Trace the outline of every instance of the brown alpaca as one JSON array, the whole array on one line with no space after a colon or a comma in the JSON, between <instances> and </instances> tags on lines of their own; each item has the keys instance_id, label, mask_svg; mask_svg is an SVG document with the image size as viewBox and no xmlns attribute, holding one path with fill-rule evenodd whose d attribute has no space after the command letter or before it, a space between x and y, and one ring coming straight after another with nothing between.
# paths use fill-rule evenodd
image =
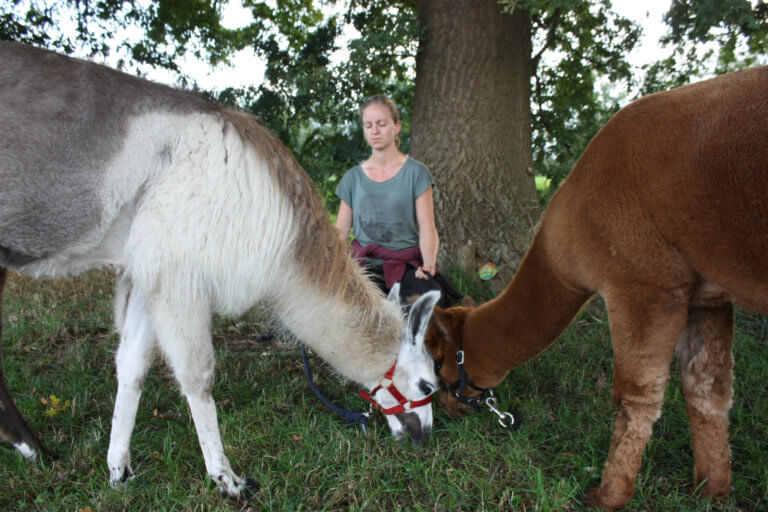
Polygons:
<instances>
[{"instance_id":1,"label":"brown alpaca","mask_svg":"<svg viewBox=\"0 0 768 512\"><path fill-rule=\"evenodd\" d=\"M586 503L608 511L619 509L632 498L642 456L654 423L659 418L671 362L675 355L680 362L682 387L690 423L696 482L705 496L722 497L728 495L731 481L728 415L733 396L732 351L733 304L768 315L768 68L755 68L645 97L620 110L597 134L555 196L514 279L500 296L477 308L459 307L435 312L427 342L441 370L441 379L449 385L460 379L454 355L463 343L466 375L479 387L490 388L500 383L511 370L544 351L570 323L586 301L596 293L603 297L608 310L615 362L612 394L617 410L610 449L600 487L587 492ZM440 394L441 401L454 415L463 407L446 391ZM480 392L467 389L467 397Z\"/></svg>"}]
</instances>

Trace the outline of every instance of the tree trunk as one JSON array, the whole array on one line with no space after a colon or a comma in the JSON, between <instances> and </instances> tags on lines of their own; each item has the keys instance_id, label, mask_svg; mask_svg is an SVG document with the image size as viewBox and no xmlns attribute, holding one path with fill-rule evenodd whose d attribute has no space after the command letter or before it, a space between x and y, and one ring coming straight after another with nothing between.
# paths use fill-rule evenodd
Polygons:
<instances>
[{"instance_id":1,"label":"tree trunk","mask_svg":"<svg viewBox=\"0 0 768 512\"><path fill-rule=\"evenodd\" d=\"M497 0L418 0L418 12L422 33L417 61L410 154L430 167L437 184L435 195L436 218L441 244L441 260L456 263L470 271L490 260L500 268L499 282L506 283L518 265L532 238L532 233L540 212L534 181L531 147L530 109L530 56L531 38L530 21L526 11L518 9L511 15L503 12Z\"/></svg>"}]
</instances>

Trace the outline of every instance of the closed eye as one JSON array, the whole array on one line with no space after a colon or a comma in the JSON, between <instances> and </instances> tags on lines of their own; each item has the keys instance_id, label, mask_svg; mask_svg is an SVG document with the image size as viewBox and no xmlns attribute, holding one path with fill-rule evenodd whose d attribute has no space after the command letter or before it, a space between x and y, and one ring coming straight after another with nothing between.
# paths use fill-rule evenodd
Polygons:
<instances>
[{"instance_id":1,"label":"closed eye","mask_svg":"<svg viewBox=\"0 0 768 512\"><path fill-rule=\"evenodd\" d=\"M435 390L437 388L431 384L423 380L419 382L419 388L422 393L427 396L431 395Z\"/></svg>"}]
</instances>

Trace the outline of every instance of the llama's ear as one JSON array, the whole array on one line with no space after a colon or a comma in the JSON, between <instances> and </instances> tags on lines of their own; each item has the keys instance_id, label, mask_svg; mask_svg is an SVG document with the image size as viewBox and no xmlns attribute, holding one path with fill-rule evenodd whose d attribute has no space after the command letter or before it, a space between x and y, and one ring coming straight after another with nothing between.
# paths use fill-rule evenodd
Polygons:
<instances>
[{"instance_id":1,"label":"llama's ear","mask_svg":"<svg viewBox=\"0 0 768 512\"><path fill-rule=\"evenodd\" d=\"M424 294L413 304L408 317L408 338L415 345L419 340L422 344L434 309L441 296L440 291L434 290Z\"/></svg>"},{"instance_id":2,"label":"llama's ear","mask_svg":"<svg viewBox=\"0 0 768 512\"><path fill-rule=\"evenodd\" d=\"M395 304L400 305L400 283L398 280L391 288L387 296L387 300Z\"/></svg>"}]
</instances>

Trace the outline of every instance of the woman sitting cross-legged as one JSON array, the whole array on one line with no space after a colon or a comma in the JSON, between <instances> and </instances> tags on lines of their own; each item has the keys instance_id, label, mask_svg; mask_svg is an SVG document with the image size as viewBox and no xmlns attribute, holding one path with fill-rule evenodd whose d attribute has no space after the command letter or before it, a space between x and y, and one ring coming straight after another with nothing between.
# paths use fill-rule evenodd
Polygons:
<instances>
[{"instance_id":1,"label":"woman sitting cross-legged","mask_svg":"<svg viewBox=\"0 0 768 512\"><path fill-rule=\"evenodd\" d=\"M398 108L392 100L378 94L366 100L360 111L365 139L372 151L368 159L345 173L335 193L341 199L336 225L342 239L346 241L352 228L355 239L352 244L353 256L364 262L371 274L385 293L397 282L401 282L401 302L408 304L411 298L441 287L433 278L437 273L436 259L439 241L434 215L433 192L434 181L426 166L399 151L399 134L401 126Z\"/></svg>"}]
</instances>

